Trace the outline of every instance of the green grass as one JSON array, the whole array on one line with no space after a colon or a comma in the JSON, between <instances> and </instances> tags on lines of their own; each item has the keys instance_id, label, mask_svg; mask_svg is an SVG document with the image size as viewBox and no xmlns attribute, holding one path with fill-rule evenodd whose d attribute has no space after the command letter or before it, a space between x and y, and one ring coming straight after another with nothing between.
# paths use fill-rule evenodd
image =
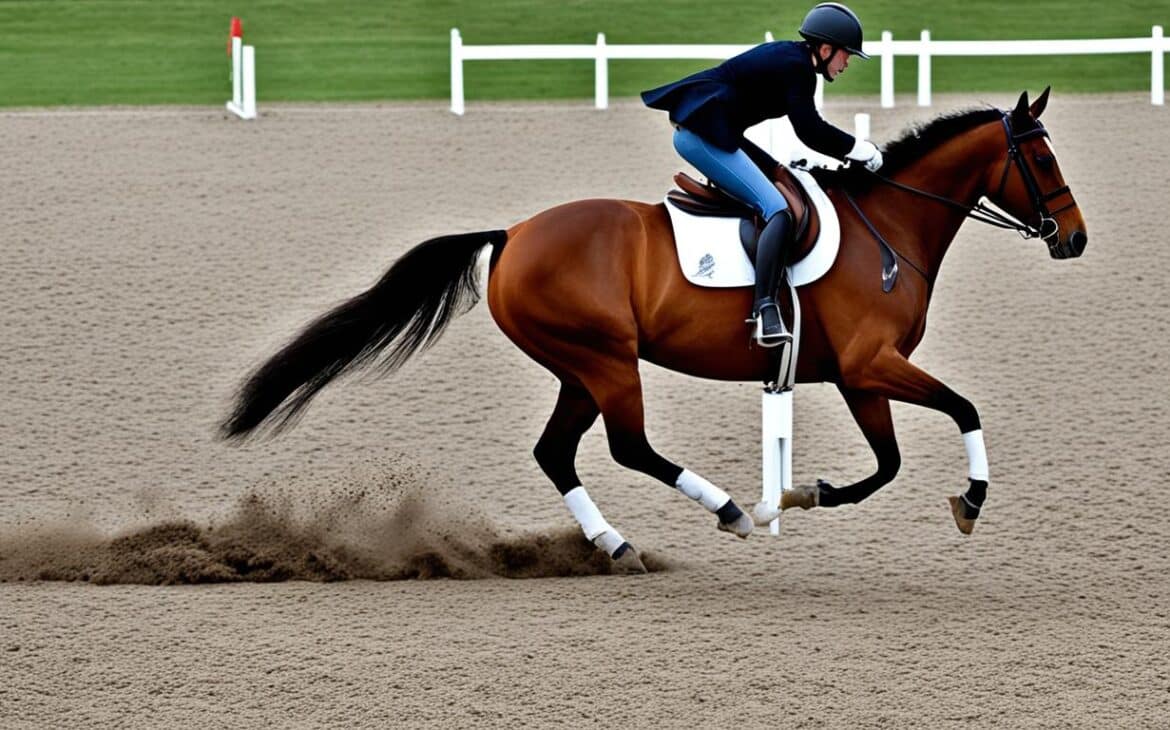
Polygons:
<instances>
[{"instance_id":1,"label":"green grass","mask_svg":"<svg viewBox=\"0 0 1170 730\"><path fill-rule=\"evenodd\" d=\"M257 48L258 95L262 102L446 98L449 94L449 30L458 26L466 44L521 43L593 43L597 32L605 32L609 43L755 43L770 29L779 38L791 37L811 2L744 1L719 4L697 0L478 0L394 0L387 2L266 1L0 0L0 105L220 104L229 93L225 48L229 19L234 14L243 18L246 41ZM1074 0L899 2L895 0L858 0L852 4L874 39L886 28L902 39L915 39L924 27L937 39L1021 39L1149 36L1151 24L1170 26L1170 0L1125 1L1105 4ZM1051 83L1058 92L1148 90L1150 57L1137 55L934 59L933 79L935 92L1034 89ZM465 64L467 99L591 98L594 86L592 61L476 62ZM610 63L610 92L615 97L628 96L711 64L704 62L616 61ZM833 88L834 93L877 93L880 64L876 61L855 63ZM896 62L898 92L912 93L916 88L916 60L901 56Z\"/></svg>"}]
</instances>

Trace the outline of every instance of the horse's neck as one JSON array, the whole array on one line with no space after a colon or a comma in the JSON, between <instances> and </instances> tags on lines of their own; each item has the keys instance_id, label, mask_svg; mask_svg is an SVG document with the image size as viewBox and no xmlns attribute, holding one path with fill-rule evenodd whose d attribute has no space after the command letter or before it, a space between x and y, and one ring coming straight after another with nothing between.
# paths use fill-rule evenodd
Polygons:
<instances>
[{"instance_id":1,"label":"horse's neck","mask_svg":"<svg viewBox=\"0 0 1170 730\"><path fill-rule=\"evenodd\" d=\"M907 186L947 199L968 207L973 206L986 191L987 172L991 161L985 144L975 144L953 139L896 174L892 179ZM892 204L881 206L882 215L903 235L899 240L907 250L906 256L917 256L916 261L929 275L932 282L937 275L943 259L966 216L964 211L944 203L899 190L891 200Z\"/></svg>"}]
</instances>

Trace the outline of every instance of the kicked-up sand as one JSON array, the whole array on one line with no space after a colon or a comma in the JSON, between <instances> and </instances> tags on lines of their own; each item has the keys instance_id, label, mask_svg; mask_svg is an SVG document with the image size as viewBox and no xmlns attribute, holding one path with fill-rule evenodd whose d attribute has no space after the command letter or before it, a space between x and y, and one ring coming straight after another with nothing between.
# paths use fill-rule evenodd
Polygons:
<instances>
[{"instance_id":1,"label":"kicked-up sand","mask_svg":"<svg viewBox=\"0 0 1170 730\"><path fill-rule=\"evenodd\" d=\"M0 111L4 235L0 305L0 727L1166 727L1170 713L1170 533L1163 507L1170 484L1166 365L1170 320L1165 217L1170 187L1170 113L1138 95L1055 96L1043 118L1089 227L1089 246L1080 260L1053 261L1041 243L967 222L937 280L926 338L913 359L980 408L993 473L989 500L973 536L957 532L945 499L966 486L966 454L954 423L939 413L894 405L904 464L897 479L860 506L787 513L779 539L760 532L743 542L715 529L715 519L685 497L611 461L600 424L584 437L577 468L607 518L646 554L650 575L617 577L584 540L530 454L558 392L553 378L504 339L482 302L393 378L351 377L324 390L295 428L276 438L229 447L215 437L238 382L310 319L368 286L410 246L442 234L501 228L558 203L591 196L659 200L679 168L665 117L627 101L601 113L583 104L473 104L461 119L438 104L262 107L258 122L242 123L213 108ZM658 450L752 504L760 486L758 385L704 382L645 366L648 433ZM832 385L798 388L795 478L850 483L871 473L874 460ZM855 111L871 112L875 140L890 141L909 123L985 102L1008 107L1015 95L937 96L934 109L878 109L874 100L829 100L826 116L847 128Z\"/></svg>"}]
</instances>

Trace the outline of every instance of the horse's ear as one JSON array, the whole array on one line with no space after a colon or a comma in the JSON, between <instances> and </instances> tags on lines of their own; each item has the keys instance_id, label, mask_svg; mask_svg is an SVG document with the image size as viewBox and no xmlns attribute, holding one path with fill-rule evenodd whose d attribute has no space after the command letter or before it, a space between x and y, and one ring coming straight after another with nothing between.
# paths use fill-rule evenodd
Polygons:
<instances>
[{"instance_id":1,"label":"horse's ear","mask_svg":"<svg viewBox=\"0 0 1170 730\"><path fill-rule=\"evenodd\" d=\"M1049 85L1036 100L1031 105L1029 110L1033 118L1038 119L1045 109L1047 104L1051 88Z\"/></svg>"},{"instance_id":2,"label":"horse's ear","mask_svg":"<svg viewBox=\"0 0 1170 730\"><path fill-rule=\"evenodd\" d=\"M1027 116L1029 112L1029 104L1027 91L1025 90L1021 95L1013 112L1013 116L1017 118L1023 118Z\"/></svg>"}]
</instances>

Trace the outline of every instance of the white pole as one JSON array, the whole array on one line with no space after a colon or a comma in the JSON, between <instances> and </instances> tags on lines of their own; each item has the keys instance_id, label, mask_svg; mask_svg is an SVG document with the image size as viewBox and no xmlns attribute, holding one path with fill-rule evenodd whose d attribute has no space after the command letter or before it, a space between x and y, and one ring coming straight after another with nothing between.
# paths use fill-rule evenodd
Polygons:
<instances>
[{"instance_id":1,"label":"white pole","mask_svg":"<svg viewBox=\"0 0 1170 730\"><path fill-rule=\"evenodd\" d=\"M894 57L892 43L892 31L883 31L881 37L881 107L886 108L894 108Z\"/></svg>"},{"instance_id":2,"label":"white pole","mask_svg":"<svg viewBox=\"0 0 1170 730\"><path fill-rule=\"evenodd\" d=\"M1151 104L1156 105L1164 105L1164 54L1166 47L1163 41L1163 26L1157 25L1152 28L1153 47L1151 61Z\"/></svg>"},{"instance_id":3,"label":"white pole","mask_svg":"<svg viewBox=\"0 0 1170 730\"><path fill-rule=\"evenodd\" d=\"M791 489L791 449L793 406L793 391L788 390L780 392L762 392L762 469L763 473L762 500L766 506L775 509L780 506L784 489ZM769 524L771 534L778 535L780 530L780 517Z\"/></svg>"},{"instance_id":4,"label":"white pole","mask_svg":"<svg viewBox=\"0 0 1170 730\"><path fill-rule=\"evenodd\" d=\"M243 111L242 118L247 119L255 119L257 115L256 104L255 54L253 45L243 46Z\"/></svg>"},{"instance_id":5,"label":"white pole","mask_svg":"<svg viewBox=\"0 0 1170 730\"><path fill-rule=\"evenodd\" d=\"M932 102L931 96L932 76L931 55L929 47L930 41L930 30L922 30L920 38L920 47L918 61L918 107L930 107Z\"/></svg>"},{"instance_id":6,"label":"white pole","mask_svg":"<svg viewBox=\"0 0 1170 730\"><path fill-rule=\"evenodd\" d=\"M232 78L233 82L232 97L232 102L237 109L242 108L243 95L242 78L242 38L236 36L232 38L232 65L233 69Z\"/></svg>"},{"instance_id":7,"label":"white pole","mask_svg":"<svg viewBox=\"0 0 1170 730\"><path fill-rule=\"evenodd\" d=\"M771 31L765 31L765 42L769 43L774 42L774 37Z\"/></svg>"},{"instance_id":8,"label":"white pole","mask_svg":"<svg viewBox=\"0 0 1170 730\"><path fill-rule=\"evenodd\" d=\"M464 99L463 70L463 54L461 37L457 28L452 28L451 33L451 57L450 61L451 105L451 111L457 115L463 115L465 110Z\"/></svg>"},{"instance_id":9,"label":"white pole","mask_svg":"<svg viewBox=\"0 0 1170 730\"><path fill-rule=\"evenodd\" d=\"M595 75L595 108L600 109L608 109L608 71L605 34L598 32L596 42Z\"/></svg>"},{"instance_id":10,"label":"white pole","mask_svg":"<svg viewBox=\"0 0 1170 730\"><path fill-rule=\"evenodd\" d=\"M869 113L857 113L855 116L855 137L868 140L871 136L870 117Z\"/></svg>"}]
</instances>

